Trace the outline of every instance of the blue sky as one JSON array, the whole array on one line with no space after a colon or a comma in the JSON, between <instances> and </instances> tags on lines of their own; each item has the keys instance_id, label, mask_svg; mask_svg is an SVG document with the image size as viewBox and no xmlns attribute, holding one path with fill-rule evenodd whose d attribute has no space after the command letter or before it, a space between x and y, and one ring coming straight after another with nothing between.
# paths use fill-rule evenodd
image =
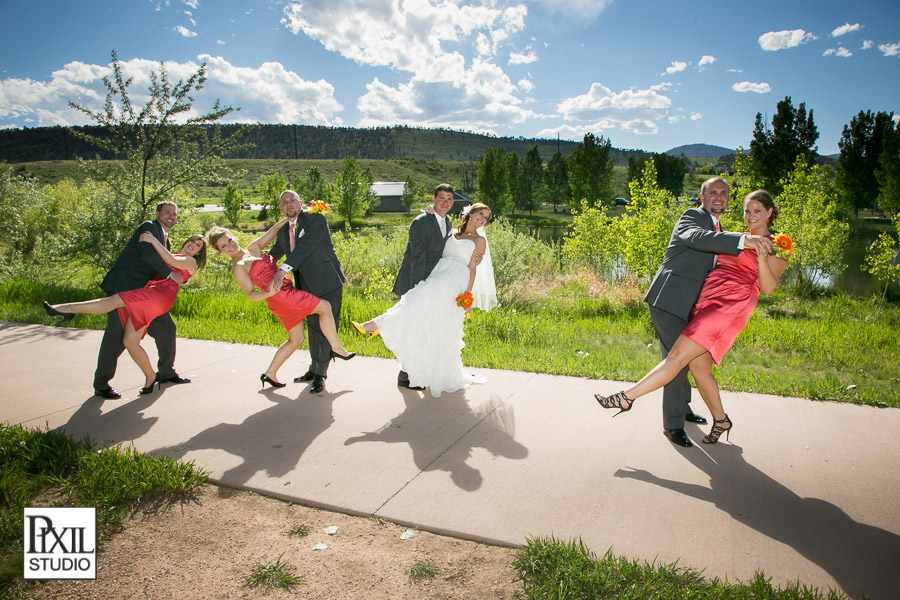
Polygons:
<instances>
[{"instance_id":1,"label":"blue sky","mask_svg":"<svg viewBox=\"0 0 900 600\"><path fill-rule=\"evenodd\" d=\"M769 122L778 102L786 96L814 111L821 154L837 154L841 130L861 109L900 113L900 0L757 2L646 0L269 0L242 2L228 0L0 0L5 35L0 36L0 128L86 124L85 116L67 107L68 100L99 110L106 94L101 82L115 49L126 73L134 78L133 99L142 100L150 72L164 62L172 80L189 76L203 62L208 63L208 82L194 98L198 109L210 109L215 99L242 110L232 114L230 121L366 127L400 125L447 128L509 136L581 139L587 131L610 139L614 147L661 152L678 145L703 142L733 148L749 145L757 111Z\"/></svg>"}]
</instances>

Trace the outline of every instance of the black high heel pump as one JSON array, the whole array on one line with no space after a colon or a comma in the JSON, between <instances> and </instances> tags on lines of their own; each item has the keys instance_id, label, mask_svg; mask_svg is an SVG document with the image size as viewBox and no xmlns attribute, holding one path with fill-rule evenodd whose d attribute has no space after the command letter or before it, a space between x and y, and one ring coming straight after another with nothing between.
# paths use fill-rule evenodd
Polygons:
<instances>
[{"instance_id":1,"label":"black high heel pump","mask_svg":"<svg viewBox=\"0 0 900 600\"><path fill-rule=\"evenodd\" d=\"M72 320L74 317L74 313L67 313L61 312L56 309L50 305L47 301L44 301L42 306L45 311L49 316L54 317L61 317L57 324L63 322Z\"/></svg>"},{"instance_id":2,"label":"black high heel pump","mask_svg":"<svg viewBox=\"0 0 900 600\"><path fill-rule=\"evenodd\" d=\"M351 359L355 357L357 353L349 352L347 356L340 355L331 349L330 357L332 361L336 358L340 358L342 360L346 361Z\"/></svg>"},{"instance_id":3,"label":"black high heel pump","mask_svg":"<svg viewBox=\"0 0 900 600\"><path fill-rule=\"evenodd\" d=\"M161 384L159 374L157 373L154 379L149 386L141 388L139 391L139 395L144 395L149 394L153 392L154 386L158 385L161 389Z\"/></svg>"},{"instance_id":4,"label":"black high heel pump","mask_svg":"<svg viewBox=\"0 0 900 600\"><path fill-rule=\"evenodd\" d=\"M286 383L280 383L271 378L264 373L260 375L260 380L262 384L262 388L264 389L267 382L274 388L282 388L286 386Z\"/></svg>"}]
</instances>

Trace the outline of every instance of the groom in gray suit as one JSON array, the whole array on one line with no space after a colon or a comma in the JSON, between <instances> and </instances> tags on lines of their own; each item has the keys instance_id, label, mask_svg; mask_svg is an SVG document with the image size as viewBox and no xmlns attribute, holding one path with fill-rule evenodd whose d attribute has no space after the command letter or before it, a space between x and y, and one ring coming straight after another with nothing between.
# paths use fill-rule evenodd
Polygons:
<instances>
[{"instance_id":1,"label":"groom in gray suit","mask_svg":"<svg viewBox=\"0 0 900 600\"><path fill-rule=\"evenodd\" d=\"M438 184L434 191L432 208L434 213L423 213L416 217L410 225L408 241L392 291L400 297L428 277L440 259L447 239L451 232L451 223L448 214L453 205L454 191L448 183ZM401 370L398 376L398 386L416 390L423 390L424 388L410 385L408 374Z\"/></svg>"},{"instance_id":2,"label":"groom in gray suit","mask_svg":"<svg viewBox=\"0 0 900 600\"><path fill-rule=\"evenodd\" d=\"M662 262L644 299L648 305L651 321L659 338L661 355L665 358L687 324L690 313L708 274L714 268L716 254L738 255L742 249L768 246L770 252L772 241L763 237L720 231L719 218L727 209L729 198L728 184L721 178L715 177L703 182L700 193L701 207L688 209L675 225ZM685 419L700 424L707 423L704 418L693 414L689 406L691 389L687 376L687 366L663 390L663 414L664 434L672 443L685 447L693 445L684 431Z\"/></svg>"}]
</instances>

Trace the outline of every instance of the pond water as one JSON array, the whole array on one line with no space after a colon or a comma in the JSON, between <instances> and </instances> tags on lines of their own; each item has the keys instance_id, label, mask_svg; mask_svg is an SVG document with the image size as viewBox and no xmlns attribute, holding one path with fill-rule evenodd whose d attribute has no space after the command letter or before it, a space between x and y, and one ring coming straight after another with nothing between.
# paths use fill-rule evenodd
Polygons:
<instances>
[{"instance_id":1,"label":"pond water","mask_svg":"<svg viewBox=\"0 0 900 600\"><path fill-rule=\"evenodd\" d=\"M838 289L849 293L854 296L865 297L880 293L883 289L881 283L867 272L862 271L861 267L864 262L867 245L864 241L852 241L845 251L844 262L847 266L843 273L835 277L821 278L817 283L822 286ZM561 242L568 228L564 226L544 226L542 227L529 227L523 228L545 243Z\"/></svg>"}]
</instances>

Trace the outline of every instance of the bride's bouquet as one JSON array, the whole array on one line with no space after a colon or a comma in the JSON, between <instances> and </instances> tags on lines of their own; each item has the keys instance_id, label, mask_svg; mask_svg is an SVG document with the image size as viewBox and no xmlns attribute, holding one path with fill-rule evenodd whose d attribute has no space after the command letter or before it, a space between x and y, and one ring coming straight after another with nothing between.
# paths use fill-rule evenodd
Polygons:
<instances>
[{"instance_id":1,"label":"bride's bouquet","mask_svg":"<svg viewBox=\"0 0 900 600\"><path fill-rule=\"evenodd\" d=\"M456 302L457 306L464 308L470 308L474 302L474 298L472 292L467 290L456 297Z\"/></svg>"}]
</instances>

